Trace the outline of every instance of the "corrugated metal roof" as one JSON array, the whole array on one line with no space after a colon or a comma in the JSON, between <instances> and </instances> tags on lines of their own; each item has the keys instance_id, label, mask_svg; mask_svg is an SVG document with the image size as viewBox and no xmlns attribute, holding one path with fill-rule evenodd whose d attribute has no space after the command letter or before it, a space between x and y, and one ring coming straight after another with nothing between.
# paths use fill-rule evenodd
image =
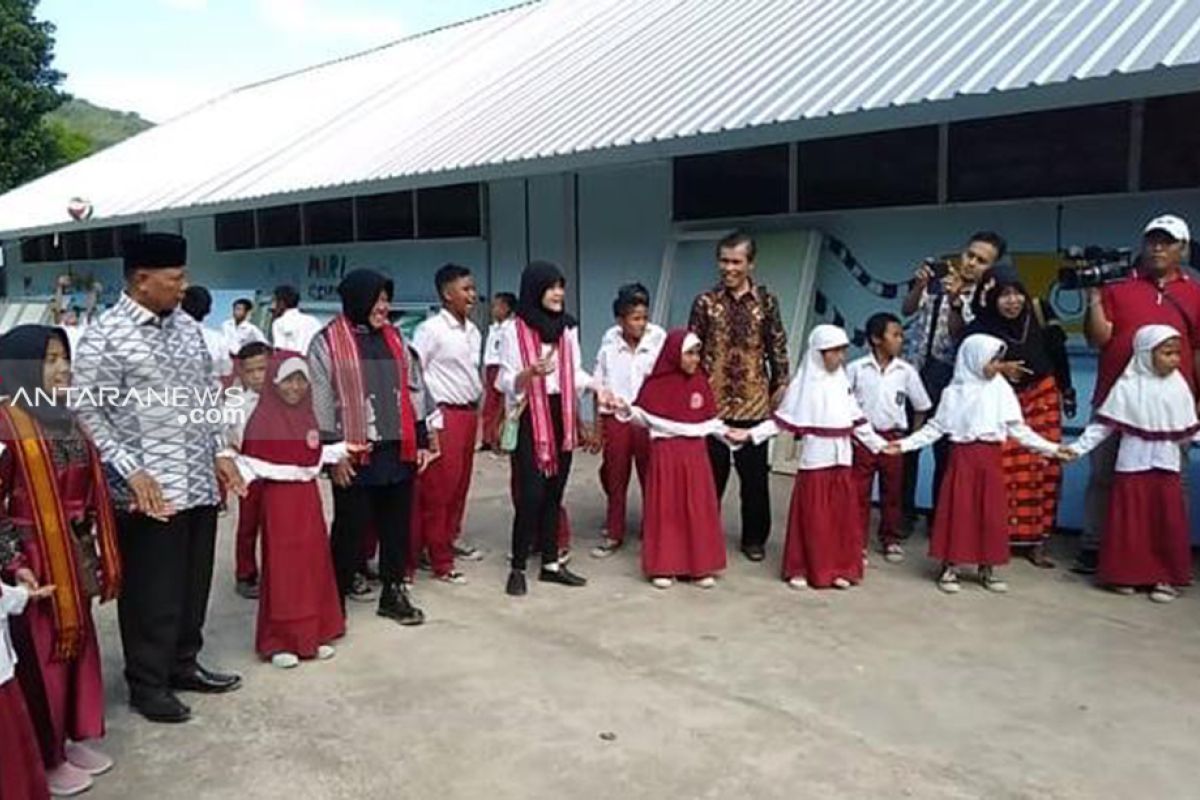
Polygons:
<instances>
[{"instance_id":1,"label":"corrugated metal roof","mask_svg":"<svg viewBox=\"0 0 1200 800\"><path fill-rule=\"evenodd\" d=\"M98 220L240 202L292 192L457 171L766 126L1126 74L1175 69L1200 63L1200 0L542 0L234 91L120 145L0 197L0 231L19 231L67 222L66 204L73 195L91 199Z\"/></svg>"}]
</instances>

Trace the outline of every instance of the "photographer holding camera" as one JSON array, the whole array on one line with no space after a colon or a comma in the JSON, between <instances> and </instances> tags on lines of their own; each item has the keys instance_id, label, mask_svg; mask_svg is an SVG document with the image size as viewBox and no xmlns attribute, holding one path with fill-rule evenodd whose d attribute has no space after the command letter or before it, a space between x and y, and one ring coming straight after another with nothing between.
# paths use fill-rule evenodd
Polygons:
<instances>
[{"instance_id":1,"label":"photographer holding camera","mask_svg":"<svg viewBox=\"0 0 1200 800\"><path fill-rule=\"evenodd\" d=\"M978 279L1006 254L1007 244L1003 237L992 231L980 231L972 235L954 264L928 258L914 273L910 291L903 301L902 312L907 317L918 315L910 337L906 342L906 360L918 369L924 386L936 409L942 393L952 380L957 346L972 316L971 306ZM912 518L919 462L919 450L906 455L904 500L907 518ZM935 468L933 499L935 505L948 453L948 441L942 441L934 446Z\"/></svg>"},{"instance_id":2,"label":"photographer holding camera","mask_svg":"<svg viewBox=\"0 0 1200 800\"><path fill-rule=\"evenodd\" d=\"M1183 264L1188 254L1190 235L1187 223L1178 216L1164 215L1151 220L1144 228L1142 251L1136 271L1128 279L1086 289L1085 335L1090 345L1100 350L1093 407L1101 404L1133 355L1133 336L1140 327L1151 324L1170 325L1180 332L1184 351L1180 369L1195 396L1197 387L1195 375L1200 374L1200 285L1185 272ZM1081 549L1073 570L1081 574L1091 574L1096 571L1100 539L1107 516L1109 495L1120 437L1112 437L1090 454L1091 473L1085 499L1085 515Z\"/></svg>"}]
</instances>

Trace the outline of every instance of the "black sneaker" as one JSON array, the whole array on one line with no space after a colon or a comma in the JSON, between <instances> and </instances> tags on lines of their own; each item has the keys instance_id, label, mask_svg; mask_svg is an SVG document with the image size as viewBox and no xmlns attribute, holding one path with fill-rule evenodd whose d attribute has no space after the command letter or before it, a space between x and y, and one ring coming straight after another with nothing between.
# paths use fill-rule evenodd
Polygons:
<instances>
[{"instance_id":1,"label":"black sneaker","mask_svg":"<svg viewBox=\"0 0 1200 800\"><path fill-rule=\"evenodd\" d=\"M519 570L511 570L508 577L506 588L506 593L511 596L523 596L527 594L527 587L525 573Z\"/></svg>"},{"instance_id":2,"label":"black sneaker","mask_svg":"<svg viewBox=\"0 0 1200 800\"><path fill-rule=\"evenodd\" d=\"M560 563L559 567L554 570L543 567L539 574L539 582L557 583L569 587L581 587L587 585L587 579L572 572L564 565Z\"/></svg>"},{"instance_id":3,"label":"black sneaker","mask_svg":"<svg viewBox=\"0 0 1200 800\"><path fill-rule=\"evenodd\" d=\"M746 545L741 549L745 557L752 562L762 562L765 558L765 548L760 545Z\"/></svg>"},{"instance_id":4,"label":"black sneaker","mask_svg":"<svg viewBox=\"0 0 1200 800\"><path fill-rule=\"evenodd\" d=\"M1084 549L1079 551L1075 561L1070 568L1071 572L1083 575L1091 575L1096 573L1098 569L1098 551L1091 549Z\"/></svg>"},{"instance_id":5,"label":"black sneaker","mask_svg":"<svg viewBox=\"0 0 1200 800\"><path fill-rule=\"evenodd\" d=\"M415 626L423 624L425 620L423 611L412 604L407 592L402 585L385 583L380 598L377 615L392 619L405 626Z\"/></svg>"},{"instance_id":6,"label":"black sneaker","mask_svg":"<svg viewBox=\"0 0 1200 800\"><path fill-rule=\"evenodd\" d=\"M355 574L352 586L349 592L348 597L351 601L363 603L373 602L378 596L375 589L370 584L366 577L360 574Z\"/></svg>"},{"instance_id":7,"label":"black sneaker","mask_svg":"<svg viewBox=\"0 0 1200 800\"><path fill-rule=\"evenodd\" d=\"M240 596L247 599L258 599L260 595L259 587L256 581L246 580L238 580L235 589L236 593Z\"/></svg>"}]
</instances>

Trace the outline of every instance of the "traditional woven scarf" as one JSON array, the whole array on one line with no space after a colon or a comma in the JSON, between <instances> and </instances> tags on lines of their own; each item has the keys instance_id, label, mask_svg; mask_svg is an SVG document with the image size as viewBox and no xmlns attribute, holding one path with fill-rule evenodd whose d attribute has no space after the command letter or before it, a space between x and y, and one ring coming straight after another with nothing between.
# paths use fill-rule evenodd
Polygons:
<instances>
[{"instance_id":1,"label":"traditional woven scarf","mask_svg":"<svg viewBox=\"0 0 1200 800\"><path fill-rule=\"evenodd\" d=\"M535 456L539 472L548 477L557 474L559 445L556 441L545 376L532 376L525 389L533 431ZM564 332L554 347L562 407L563 431L562 452L572 452L576 443L576 402L574 376L576 362L569 338ZM516 324L522 367L527 368L537 363L541 358L542 342L540 334L518 317Z\"/></svg>"},{"instance_id":2,"label":"traditional woven scarf","mask_svg":"<svg viewBox=\"0 0 1200 800\"><path fill-rule=\"evenodd\" d=\"M56 586L51 601L55 630L55 660L70 661L79 654L83 641L83 620L87 610L87 601L81 589L71 523L59 493L54 464L41 425L29 414L16 406L0 406L0 437L13 453L15 465L26 488L33 517L33 527L49 574L38 576L40 582ZM120 593L122 574L113 509L98 452L90 441L86 441L100 555L101 601L112 600Z\"/></svg>"},{"instance_id":3,"label":"traditional woven scarf","mask_svg":"<svg viewBox=\"0 0 1200 800\"><path fill-rule=\"evenodd\" d=\"M345 315L339 315L326 329L325 333L332 358L333 378L340 408L343 437L348 443L363 445L368 443L365 399L366 393L361 359L352 324ZM415 412L409 388L407 349L400 332L393 325L385 325L382 329L383 336L397 369L397 400L400 425L400 456L402 462L416 462L417 451ZM364 463L369 459L369 453L364 452L355 456L355 460ZM385 402L387 398L379 398L379 402Z\"/></svg>"}]
</instances>

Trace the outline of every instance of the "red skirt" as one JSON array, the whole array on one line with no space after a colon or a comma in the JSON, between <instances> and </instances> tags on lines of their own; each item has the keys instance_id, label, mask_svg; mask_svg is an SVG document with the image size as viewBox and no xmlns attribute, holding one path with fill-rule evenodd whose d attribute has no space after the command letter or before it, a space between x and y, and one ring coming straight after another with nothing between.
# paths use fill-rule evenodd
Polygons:
<instances>
[{"instance_id":1,"label":"red skirt","mask_svg":"<svg viewBox=\"0 0 1200 800\"><path fill-rule=\"evenodd\" d=\"M858 584L863 578L862 513L856 481L851 467L833 467L816 470L800 470L796 474L792 495L783 560L783 580L802 577L814 588L828 588L839 577Z\"/></svg>"},{"instance_id":2,"label":"red skirt","mask_svg":"<svg viewBox=\"0 0 1200 800\"><path fill-rule=\"evenodd\" d=\"M1185 585L1191 583L1191 559L1188 519L1179 472L1150 470L1136 473L1115 473L1110 495L1108 515L1100 546L1098 577L1101 583L1119 586L1147 586L1159 583Z\"/></svg>"},{"instance_id":3,"label":"red skirt","mask_svg":"<svg viewBox=\"0 0 1200 800\"><path fill-rule=\"evenodd\" d=\"M726 566L725 542L714 478L707 454L707 443L703 438L679 438L652 439L645 491L643 521L642 566L646 577L680 577L701 578L722 571Z\"/></svg>"},{"instance_id":4,"label":"red skirt","mask_svg":"<svg viewBox=\"0 0 1200 800\"><path fill-rule=\"evenodd\" d=\"M1002 465L1002 446L998 443L975 442L965 444L955 443L951 444L949 462L937 500L929 552L930 557L942 563L990 566L1009 563L1009 552L1005 480Z\"/></svg>"},{"instance_id":5,"label":"red skirt","mask_svg":"<svg viewBox=\"0 0 1200 800\"><path fill-rule=\"evenodd\" d=\"M47 800L49 794L42 760L35 735L18 682L14 679L0 685L0 792L0 800Z\"/></svg>"},{"instance_id":6,"label":"red skirt","mask_svg":"<svg viewBox=\"0 0 1200 800\"><path fill-rule=\"evenodd\" d=\"M319 646L343 635L345 630L321 502L316 482L283 482L265 481L262 490L263 560L255 650L265 659L282 652L293 653L302 658L315 657Z\"/></svg>"}]
</instances>

